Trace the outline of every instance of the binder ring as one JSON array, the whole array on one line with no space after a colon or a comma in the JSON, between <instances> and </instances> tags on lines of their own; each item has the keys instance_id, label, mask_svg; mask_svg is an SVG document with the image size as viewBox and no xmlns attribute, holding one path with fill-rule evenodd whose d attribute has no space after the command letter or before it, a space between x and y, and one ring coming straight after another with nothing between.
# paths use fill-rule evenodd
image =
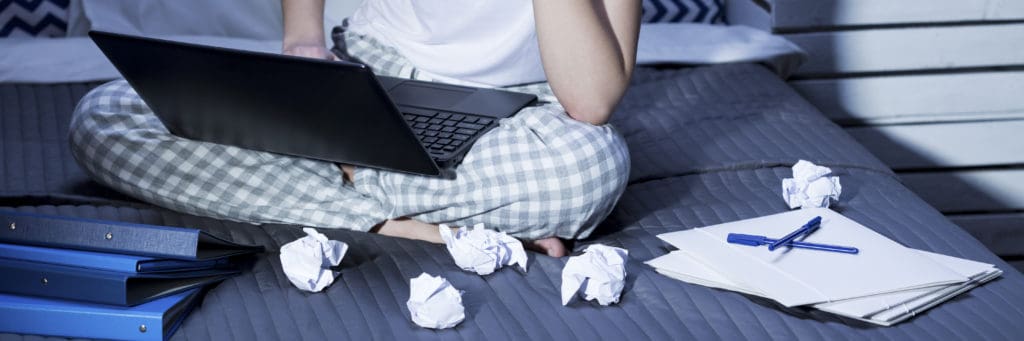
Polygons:
<instances>
[{"instance_id":1,"label":"binder ring","mask_svg":"<svg viewBox=\"0 0 1024 341\"><path fill-rule=\"evenodd\" d=\"M16 228L16 224L13 222L11 222L9 226L10 230L15 230Z\"/></svg>"}]
</instances>

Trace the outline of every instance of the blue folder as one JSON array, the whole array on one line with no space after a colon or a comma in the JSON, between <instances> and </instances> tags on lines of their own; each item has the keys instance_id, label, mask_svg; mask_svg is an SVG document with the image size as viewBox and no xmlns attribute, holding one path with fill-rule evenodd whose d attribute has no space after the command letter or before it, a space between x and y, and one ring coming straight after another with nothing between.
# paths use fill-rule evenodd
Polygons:
<instances>
[{"instance_id":1,"label":"blue folder","mask_svg":"<svg viewBox=\"0 0 1024 341\"><path fill-rule=\"evenodd\" d=\"M200 289L193 289L133 307L122 307L12 295L0 294L0 332L48 335L70 337L130 340L165 340L171 336L198 301Z\"/></svg>"},{"instance_id":2,"label":"blue folder","mask_svg":"<svg viewBox=\"0 0 1024 341\"><path fill-rule=\"evenodd\" d=\"M217 237L197 229L128 223L0 210L0 242L6 243L137 255L164 258L190 260L209 260L262 251L263 247L237 244Z\"/></svg>"},{"instance_id":3,"label":"blue folder","mask_svg":"<svg viewBox=\"0 0 1024 341\"><path fill-rule=\"evenodd\" d=\"M133 306L186 290L203 286L224 280L238 273L236 269L217 269L149 274L109 271L0 258L0 292L12 294L44 297L114 305Z\"/></svg>"},{"instance_id":4,"label":"blue folder","mask_svg":"<svg viewBox=\"0 0 1024 341\"><path fill-rule=\"evenodd\" d=\"M169 259L159 259L151 257L72 250L0 243L0 258L28 261L109 271L145 273L176 272L232 267L232 263L226 258L210 260L196 261Z\"/></svg>"}]
</instances>

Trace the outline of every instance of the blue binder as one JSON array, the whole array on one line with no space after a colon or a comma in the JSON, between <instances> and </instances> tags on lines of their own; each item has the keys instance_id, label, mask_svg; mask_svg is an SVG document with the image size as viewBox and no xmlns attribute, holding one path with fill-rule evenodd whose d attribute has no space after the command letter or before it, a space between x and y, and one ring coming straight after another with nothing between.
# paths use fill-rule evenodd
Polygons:
<instances>
[{"instance_id":1,"label":"blue binder","mask_svg":"<svg viewBox=\"0 0 1024 341\"><path fill-rule=\"evenodd\" d=\"M187 271L231 267L232 263L227 258L199 261L195 261L171 259L159 259L150 257L74 250L48 248L34 246L18 245L0 243L0 258L19 260L101 270L122 272L151 273Z\"/></svg>"},{"instance_id":2,"label":"blue binder","mask_svg":"<svg viewBox=\"0 0 1024 341\"><path fill-rule=\"evenodd\" d=\"M122 307L12 295L0 294L0 332L88 338L132 340L165 340L171 336L198 301L200 288L183 292L134 307Z\"/></svg>"},{"instance_id":3,"label":"blue binder","mask_svg":"<svg viewBox=\"0 0 1024 341\"><path fill-rule=\"evenodd\" d=\"M237 274L238 270L228 269L218 269L148 274L108 271L0 258L0 292L12 294L36 296L122 306L133 306L179 292L217 282Z\"/></svg>"},{"instance_id":4,"label":"blue binder","mask_svg":"<svg viewBox=\"0 0 1024 341\"><path fill-rule=\"evenodd\" d=\"M247 246L224 240L197 229L138 224L28 213L0 210L0 242L59 248L64 248L188 260L208 260L263 251L262 246Z\"/></svg>"}]
</instances>

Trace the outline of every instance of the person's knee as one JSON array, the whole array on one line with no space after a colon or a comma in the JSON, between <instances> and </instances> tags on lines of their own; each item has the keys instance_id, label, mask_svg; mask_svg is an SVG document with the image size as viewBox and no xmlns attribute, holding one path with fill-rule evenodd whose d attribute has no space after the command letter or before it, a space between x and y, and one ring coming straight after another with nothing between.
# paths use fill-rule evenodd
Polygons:
<instances>
[{"instance_id":1,"label":"person's knee","mask_svg":"<svg viewBox=\"0 0 1024 341\"><path fill-rule=\"evenodd\" d=\"M151 112L145 104L124 80L118 80L101 85L83 96L73 112L69 126L69 142L72 155L85 171L101 182L108 183L105 174L110 172L103 170L111 166L109 153L114 149L130 149L120 136L130 133L136 128L150 123L143 123Z\"/></svg>"},{"instance_id":2,"label":"person's knee","mask_svg":"<svg viewBox=\"0 0 1024 341\"><path fill-rule=\"evenodd\" d=\"M110 122L105 117L123 110L124 98L129 94L130 88L125 81L119 80L104 84L88 92L79 102L72 115L69 128L69 138L73 151L78 152L92 139L96 138L95 134L103 132L107 128L115 128L105 126Z\"/></svg>"},{"instance_id":3,"label":"person's knee","mask_svg":"<svg viewBox=\"0 0 1024 341\"><path fill-rule=\"evenodd\" d=\"M588 126L558 138L564 141L556 141L558 146L555 152L561 154L566 161L557 182L549 182L553 187L546 190L550 197L550 201L557 204L549 205L548 218L551 225L555 226L556 236L568 239L586 238L599 223L608 216L627 184L630 164L628 150L624 141L614 130L607 126Z\"/></svg>"}]
</instances>

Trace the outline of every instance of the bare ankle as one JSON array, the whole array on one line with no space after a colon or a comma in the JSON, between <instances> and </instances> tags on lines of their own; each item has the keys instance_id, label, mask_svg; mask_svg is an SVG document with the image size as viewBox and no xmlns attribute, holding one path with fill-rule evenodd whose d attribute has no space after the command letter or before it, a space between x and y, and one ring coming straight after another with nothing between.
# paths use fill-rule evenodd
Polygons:
<instances>
[{"instance_id":1,"label":"bare ankle","mask_svg":"<svg viewBox=\"0 0 1024 341\"><path fill-rule=\"evenodd\" d=\"M552 257L562 257L567 255L568 251L564 241L556 237L550 237L529 241L525 241L524 244L528 249L545 254Z\"/></svg>"},{"instance_id":2,"label":"bare ankle","mask_svg":"<svg viewBox=\"0 0 1024 341\"><path fill-rule=\"evenodd\" d=\"M417 220L405 218L398 219L388 220L377 226L371 232L380 233L378 234L417 240L422 240L434 243L443 243L437 225L422 222Z\"/></svg>"},{"instance_id":3,"label":"bare ankle","mask_svg":"<svg viewBox=\"0 0 1024 341\"><path fill-rule=\"evenodd\" d=\"M350 183L354 183L354 176L355 168L353 165L343 164L338 164L338 167L342 170L343 174L343 178L346 182Z\"/></svg>"}]
</instances>

